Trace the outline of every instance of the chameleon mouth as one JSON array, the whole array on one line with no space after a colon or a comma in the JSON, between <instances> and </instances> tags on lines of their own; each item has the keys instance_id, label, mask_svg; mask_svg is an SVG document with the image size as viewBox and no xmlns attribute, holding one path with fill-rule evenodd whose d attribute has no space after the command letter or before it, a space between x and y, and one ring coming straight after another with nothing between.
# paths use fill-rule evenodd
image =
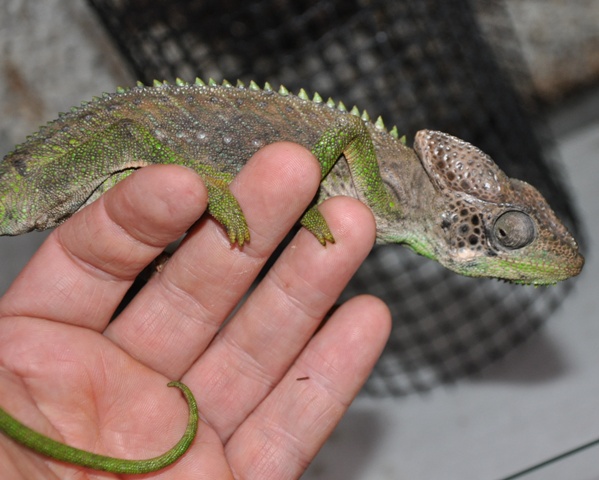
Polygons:
<instances>
[{"instance_id":1,"label":"chameleon mouth","mask_svg":"<svg viewBox=\"0 0 599 480\"><path fill-rule=\"evenodd\" d=\"M586 259L578 253L570 261L548 262L506 258L497 258L491 263L477 261L470 263L461 263L457 269L449 265L446 266L460 274L501 279L516 284L541 286L551 285L578 275L582 269Z\"/></svg>"}]
</instances>

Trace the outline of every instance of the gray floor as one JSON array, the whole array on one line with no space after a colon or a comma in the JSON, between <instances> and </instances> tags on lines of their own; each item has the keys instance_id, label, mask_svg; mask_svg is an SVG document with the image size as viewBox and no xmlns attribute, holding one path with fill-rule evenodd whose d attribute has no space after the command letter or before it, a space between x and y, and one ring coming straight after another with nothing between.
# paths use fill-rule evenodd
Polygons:
<instances>
[{"instance_id":1,"label":"gray floor","mask_svg":"<svg viewBox=\"0 0 599 480\"><path fill-rule=\"evenodd\" d=\"M594 254L599 227L594 220L599 218L599 95L594 95L553 117L564 166L588 234L587 263L580 282L546 326L525 345L475 379L462 382L449 388L439 388L424 396L413 396L398 400L358 399L304 477L311 480L409 479L414 480L496 480L598 437L599 357L599 334L597 285L599 281L599 261ZM58 111L120 83L131 83L115 55L110 54L101 30L80 0L48 0L38 3L31 0L11 0L0 5L0 49L6 82L0 82L0 154ZM44 236L33 234L22 237L0 239L0 292L4 290ZM599 480L599 463L595 461L599 452L596 448L522 479Z\"/></svg>"}]
</instances>

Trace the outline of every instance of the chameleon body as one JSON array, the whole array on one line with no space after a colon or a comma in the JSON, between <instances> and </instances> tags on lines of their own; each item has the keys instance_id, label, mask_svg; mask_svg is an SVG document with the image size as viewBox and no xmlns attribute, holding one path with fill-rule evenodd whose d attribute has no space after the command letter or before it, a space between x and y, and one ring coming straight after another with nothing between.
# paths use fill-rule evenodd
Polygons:
<instances>
[{"instance_id":1,"label":"chameleon body","mask_svg":"<svg viewBox=\"0 0 599 480\"><path fill-rule=\"evenodd\" d=\"M142 85L103 96L61 115L8 154L0 165L0 235L15 235L56 226L140 167L151 164L179 164L193 169L203 178L209 194L208 212L225 227L231 242L241 245L249 240L249 230L240 206L227 186L251 156L264 145L279 141L292 141L309 148L321 164L322 178L317 204L334 195L348 195L359 199L371 208L376 220L378 243L396 243L404 245L458 273L478 277L493 277L524 284L552 284L578 274L584 262L576 243L536 189L526 183L507 177L487 155L468 143L444 133L424 130L417 133L412 150L398 137L396 127L388 131L380 118L372 123L366 113L315 96L310 99L303 89L295 96L282 87L276 92L267 83L264 88L251 84L186 83L178 80L175 85L157 82L151 88ZM322 244L335 241L316 205L308 209L301 221ZM94 467L110 471L111 463L99 459ZM4 412L8 419L1 428L19 423ZM28 445L39 451L43 439Z\"/></svg>"}]
</instances>

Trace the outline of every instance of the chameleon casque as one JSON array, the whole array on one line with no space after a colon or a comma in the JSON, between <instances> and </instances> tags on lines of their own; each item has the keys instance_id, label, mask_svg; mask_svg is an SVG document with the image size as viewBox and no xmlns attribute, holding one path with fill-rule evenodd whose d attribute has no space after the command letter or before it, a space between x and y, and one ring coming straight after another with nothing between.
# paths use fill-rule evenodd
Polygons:
<instances>
[{"instance_id":1,"label":"chameleon casque","mask_svg":"<svg viewBox=\"0 0 599 480\"><path fill-rule=\"evenodd\" d=\"M6 156L0 166L0 235L15 235L56 226L138 168L152 164L178 164L192 168L203 178L209 194L208 212L224 226L231 242L241 246L249 240L249 230L241 209L227 186L246 162L260 148L276 141L293 141L309 148L321 164L322 180L317 203L337 194L356 197L372 209L377 224L377 243L400 243L460 274L477 277L493 277L521 284L550 285L580 273L584 260L573 237L561 223L538 191L527 183L507 177L485 153L470 144L444 133L424 130L417 133L413 149L406 146L395 128L387 131L380 117L375 123L355 108L348 112L343 104L323 100L317 93L311 100L303 89L295 96L282 87L276 92L267 83L263 89L254 84L205 83L198 79L193 85L177 80L175 85L157 82L151 87L139 86L109 94L73 109L42 128ZM160 469L180 457L194 438L198 412L190 392L175 381L173 385L183 389L190 405L190 423L182 440L162 457L144 461L114 459L77 450L37 434L0 409L0 429L18 441L39 452L64 461L111 472L138 473ZM300 222L324 245L335 240L315 205L307 210Z\"/></svg>"}]
</instances>

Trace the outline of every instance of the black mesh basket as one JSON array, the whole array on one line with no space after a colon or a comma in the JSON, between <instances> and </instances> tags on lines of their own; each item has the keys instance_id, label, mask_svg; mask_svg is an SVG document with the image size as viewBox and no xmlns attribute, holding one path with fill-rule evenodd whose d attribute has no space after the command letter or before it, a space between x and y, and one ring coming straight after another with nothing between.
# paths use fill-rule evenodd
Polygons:
<instances>
[{"instance_id":1,"label":"black mesh basket","mask_svg":"<svg viewBox=\"0 0 599 480\"><path fill-rule=\"evenodd\" d=\"M579 237L570 201L545 148L551 142L536 115L533 102L519 95L528 80L505 9L499 1L367 0L249 0L89 0L141 81L206 78L266 82L295 91L301 88L368 110L373 118L381 114L388 124L394 124L410 138L419 128L439 129L467 140L489 153L506 173L534 184ZM399 395L427 389L441 382L452 381L478 370L507 353L535 331L567 293L572 281L550 288L521 287L495 281L462 278L401 248L389 246L375 248L343 295L343 299L368 291L386 300L394 315L393 336L363 391L370 393Z\"/></svg>"}]
</instances>

